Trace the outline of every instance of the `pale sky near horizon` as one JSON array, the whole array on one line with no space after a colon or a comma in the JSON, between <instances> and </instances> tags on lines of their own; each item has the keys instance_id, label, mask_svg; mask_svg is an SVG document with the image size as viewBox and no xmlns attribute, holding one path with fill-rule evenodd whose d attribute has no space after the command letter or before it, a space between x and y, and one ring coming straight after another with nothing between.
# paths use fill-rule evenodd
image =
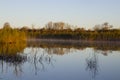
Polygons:
<instances>
[{"instance_id":1,"label":"pale sky near horizon","mask_svg":"<svg viewBox=\"0 0 120 80\"><path fill-rule=\"evenodd\" d=\"M69 24L74 25L75 25L86 28L92 28L97 24L101 24L105 22L107 22L113 25L115 29L116 28L120 28L120 0L0 0L0 28L2 27L5 22L9 22L13 27L17 27L30 26L30 28L32 24L34 24L36 28L41 27L42 27L50 21L57 22L62 21Z\"/></svg>"}]
</instances>

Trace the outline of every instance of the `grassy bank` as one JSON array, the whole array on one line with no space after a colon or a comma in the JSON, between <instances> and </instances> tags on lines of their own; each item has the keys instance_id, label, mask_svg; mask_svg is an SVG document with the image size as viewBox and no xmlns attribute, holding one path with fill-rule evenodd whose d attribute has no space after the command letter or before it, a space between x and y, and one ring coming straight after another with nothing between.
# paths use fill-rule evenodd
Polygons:
<instances>
[{"instance_id":1,"label":"grassy bank","mask_svg":"<svg viewBox=\"0 0 120 80\"><path fill-rule=\"evenodd\" d=\"M14 43L25 42L26 40L26 36L25 32L21 31L17 29L12 29L8 23L5 23L3 27L4 28L0 30L0 43Z\"/></svg>"}]
</instances>

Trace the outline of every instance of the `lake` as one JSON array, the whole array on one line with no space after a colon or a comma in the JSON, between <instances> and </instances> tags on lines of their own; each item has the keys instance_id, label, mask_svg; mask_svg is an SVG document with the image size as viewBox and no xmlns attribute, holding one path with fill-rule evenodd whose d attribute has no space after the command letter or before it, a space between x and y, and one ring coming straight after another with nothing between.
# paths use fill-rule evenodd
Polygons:
<instances>
[{"instance_id":1,"label":"lake","mask_svg":"<svg viewBox=\"0 0 120 80\"><path fill-rule=\"evenodd\" d=\"M120 80L120 43L112 42L69 42L54 42L50 41L46 42L36 41L38 42L30 41L25 44L21 44L13 45L15 44L0 45L0 80Z\"/></svg>"}]
</instances>

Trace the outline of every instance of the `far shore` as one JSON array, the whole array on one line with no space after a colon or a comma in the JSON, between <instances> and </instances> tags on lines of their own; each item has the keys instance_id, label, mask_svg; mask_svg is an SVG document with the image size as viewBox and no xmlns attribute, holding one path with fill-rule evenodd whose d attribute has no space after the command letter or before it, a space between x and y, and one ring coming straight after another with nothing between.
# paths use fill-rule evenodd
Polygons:
<instances>
[{"instance_id":1,"label":"far shore","mask_svg":"<svg viewBox=\"0 0 120 80\"><path fill-rule=\"evenodd\" d=\"M120 44L120 41L105 41L99 40L101 41L97 40L79 40L65 39L27 39L27 42L49 42L58 43L56 42L63 43L82 43L80 42L85 43L115 43Z\"/></svg>"}]
</instances>

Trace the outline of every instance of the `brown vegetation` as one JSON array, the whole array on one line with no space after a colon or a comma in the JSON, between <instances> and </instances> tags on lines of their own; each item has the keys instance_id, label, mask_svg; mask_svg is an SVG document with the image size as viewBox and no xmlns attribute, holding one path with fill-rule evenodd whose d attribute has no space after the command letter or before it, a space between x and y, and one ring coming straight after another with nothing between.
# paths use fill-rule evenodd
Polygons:
<instances>
[{"instance_id":1,"label":"brown vegetation","mask_svg":"<svg viewBox=\"0 0 120 80\"><path fill-rule=\"evenodd\" d=\"M54 23L50 22L43 28L39 29L27 29L29 28L25 29L26 28L22 29L21 30L26 32L28 37L30 38L41 39L56 39L71 40L83 40L96 41L94 40L101 41L120 41L120 29L116 29L112 28L112 25L109 25L107 22L101 25L96 25L94 28L94 30L86 30L83 28L76 28L72 29L72 27L75 27L61 22Z\"/></svg>"}]
</instances>

